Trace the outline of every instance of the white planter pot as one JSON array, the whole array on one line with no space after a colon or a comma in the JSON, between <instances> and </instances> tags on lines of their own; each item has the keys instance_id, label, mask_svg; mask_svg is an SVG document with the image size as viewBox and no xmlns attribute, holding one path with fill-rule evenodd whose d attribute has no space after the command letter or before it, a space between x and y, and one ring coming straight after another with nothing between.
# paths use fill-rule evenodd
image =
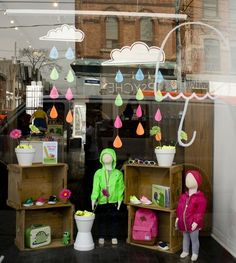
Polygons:
<instances>
[{"instance_id":1,"label":"white planter pot","mask_svg":"<svg viewBox=\"0 0 236 263\"><path fill-rule=\"evenodd\" d=\"M15 152L17 157L18 163L19 165L24 166L28 166L32 165L32 164L34 157L35 153L35 149L34 148L32 149L27 149L15 148Z\"/></svg>"},{"instance_id":2,"label":"white planter pot","mask_svg":"<svg viewBox=\"0 0 236 263\"><path fill-rule=\"evenodd\" d=\"M176 149L175 148L171 149L160 149L156 148L155 151L156 156L157 160L159 166L164 167L170 167L172 165L176 151Z\"/></svg>"}]
</instances>

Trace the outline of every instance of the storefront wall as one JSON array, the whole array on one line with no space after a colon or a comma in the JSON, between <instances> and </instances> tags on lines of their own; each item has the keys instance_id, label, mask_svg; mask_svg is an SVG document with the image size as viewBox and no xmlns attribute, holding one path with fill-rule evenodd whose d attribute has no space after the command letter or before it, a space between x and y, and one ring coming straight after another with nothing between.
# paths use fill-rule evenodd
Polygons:
<instances>
[{"instance_id":1,"label":"storefront wall","mask_svg":"<svg viewBox=\"0 0 236 263\"><path fill-rule=\"evenodd\" d=\"M72 200L77 207L89 209L93 175L99 165L99 153L106 147L114 147L114 140L118 134L122 142L122 148L115 148L118 156L117 167L121 169L128 159L157 160L153 149L159 144L149 133L152 126L159 124L162 130L162 143L168 145L177 144L175 162L183 164L185 169L194 168L199 169L203 176L202 188L208 199L208 204L203 235L211 235L232 254L236 257L236 220L234 162L234 153L236 77L236 22L236 6L233 0L219 1L201 0L139 1L129 0L125 1L79 0L59 3L57 8L46 2L26 1L19 3L4 0L0 5L0 10L15 9L23 9L21 14L6 12L5 16L1 11L0 76L1 144L0 154L1 162L7 164L16 162L14 148L16 143L9 139L9 132L14 128L21 128L23 111L34 112L38 102L42 103L49 117L50 127L48 136L56 136L60 143L58 160L69 164L68 182L74 194ZM179 146L177 134L186 102L189 102L183 126L188 135L187 144L196 130L196 140L188 147ZM50 113L54 104L59 112L57 119L51 118ZM158 108L162 111L162 119L160 123L155 120L155 115ZM67 29L76 31L72 42L65 33ZM54 86L59 91L59 98L49 96ZM61 32L59 41L47 38L56 32ZM72 100L64 99L69 87L74 95ZM121 128L113 127L118 115L123 123ZM154 93L159 90L164 97L162 101L155 99ZM137 129L139 122L144 127L144 134L138 136ZM68 123L66 119L69 109L73 114L74 120ZM158 57L153 50L158 50L162 47L164 53ZM142 116L137 116L136 112L139 105L142 109ZM116 102L120 95L124 104ZM86 15L77 13L80 11L88 11ZM31 9L31 14L26 14L27 9ZM47 16L43 10L50 10ZM64 12L55 14L58 10ZM76 11L72 16L70 11ZM98 14L99 10L105 13ZM38 97L42 95L43 101Z\"/></svg>"}]
</instances>

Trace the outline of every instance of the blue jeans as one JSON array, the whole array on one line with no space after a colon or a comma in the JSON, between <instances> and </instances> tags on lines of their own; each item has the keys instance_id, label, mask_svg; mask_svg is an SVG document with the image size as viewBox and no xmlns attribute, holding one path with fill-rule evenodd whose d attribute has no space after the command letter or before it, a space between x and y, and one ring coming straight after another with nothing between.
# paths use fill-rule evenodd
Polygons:
<instances>
[{"instance_id":1,"label":"blue jeans","mask_svg":"<svg viewBox=\"0 0 236 263\"><path fill-rule=\"evenodd\" d=\"M191 240L192 248L192 254L197 254L198 256L199 250L199 230L196 230L192 232L183 232L183 251L189 253L190 244L190 240Z\"/></svg>"}]
</instances>

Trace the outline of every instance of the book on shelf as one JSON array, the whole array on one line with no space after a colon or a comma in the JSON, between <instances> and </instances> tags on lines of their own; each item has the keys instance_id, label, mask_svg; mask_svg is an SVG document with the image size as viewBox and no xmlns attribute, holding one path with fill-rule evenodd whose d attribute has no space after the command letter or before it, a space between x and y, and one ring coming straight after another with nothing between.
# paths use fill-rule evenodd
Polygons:
<instances>
[{"instance_id":1,"label":"book on shelf","mask_svg":"<svg viewBox=\"0 0 236 263\"><path fill-rule=\"evenodd\" d=\"M170 187L165 186L161 185L153 184L152 187L152 200L153 204L157 205L161 207L167 208L170 207Z\"/></svg>"}]
</instances>

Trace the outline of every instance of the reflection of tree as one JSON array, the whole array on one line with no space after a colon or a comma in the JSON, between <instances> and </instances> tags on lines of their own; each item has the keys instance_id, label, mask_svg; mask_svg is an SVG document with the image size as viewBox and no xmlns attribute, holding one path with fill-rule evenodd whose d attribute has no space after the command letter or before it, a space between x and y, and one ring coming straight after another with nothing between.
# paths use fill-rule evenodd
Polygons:
<instances>
[{"instance_id":1,"label":"reflection of tree","mask_svg":"<svg viewBox=\"0 0 236 263\"><path fill-rule=\"evenodd\" d=\"M25 62L24 60L25 64L29 64L32 68L32 78L33 80L37 80L37 74L41 68L46 67L47 67L50 72L55 66L58 71L62 70L61 69L61 68L57 63L56 65L55 60L49 58L49 51L46 49L37 49L29 48L25 48L19 51L19 53L21 58L25 58L29 61Z\"/></svg>"}]
</instances>

